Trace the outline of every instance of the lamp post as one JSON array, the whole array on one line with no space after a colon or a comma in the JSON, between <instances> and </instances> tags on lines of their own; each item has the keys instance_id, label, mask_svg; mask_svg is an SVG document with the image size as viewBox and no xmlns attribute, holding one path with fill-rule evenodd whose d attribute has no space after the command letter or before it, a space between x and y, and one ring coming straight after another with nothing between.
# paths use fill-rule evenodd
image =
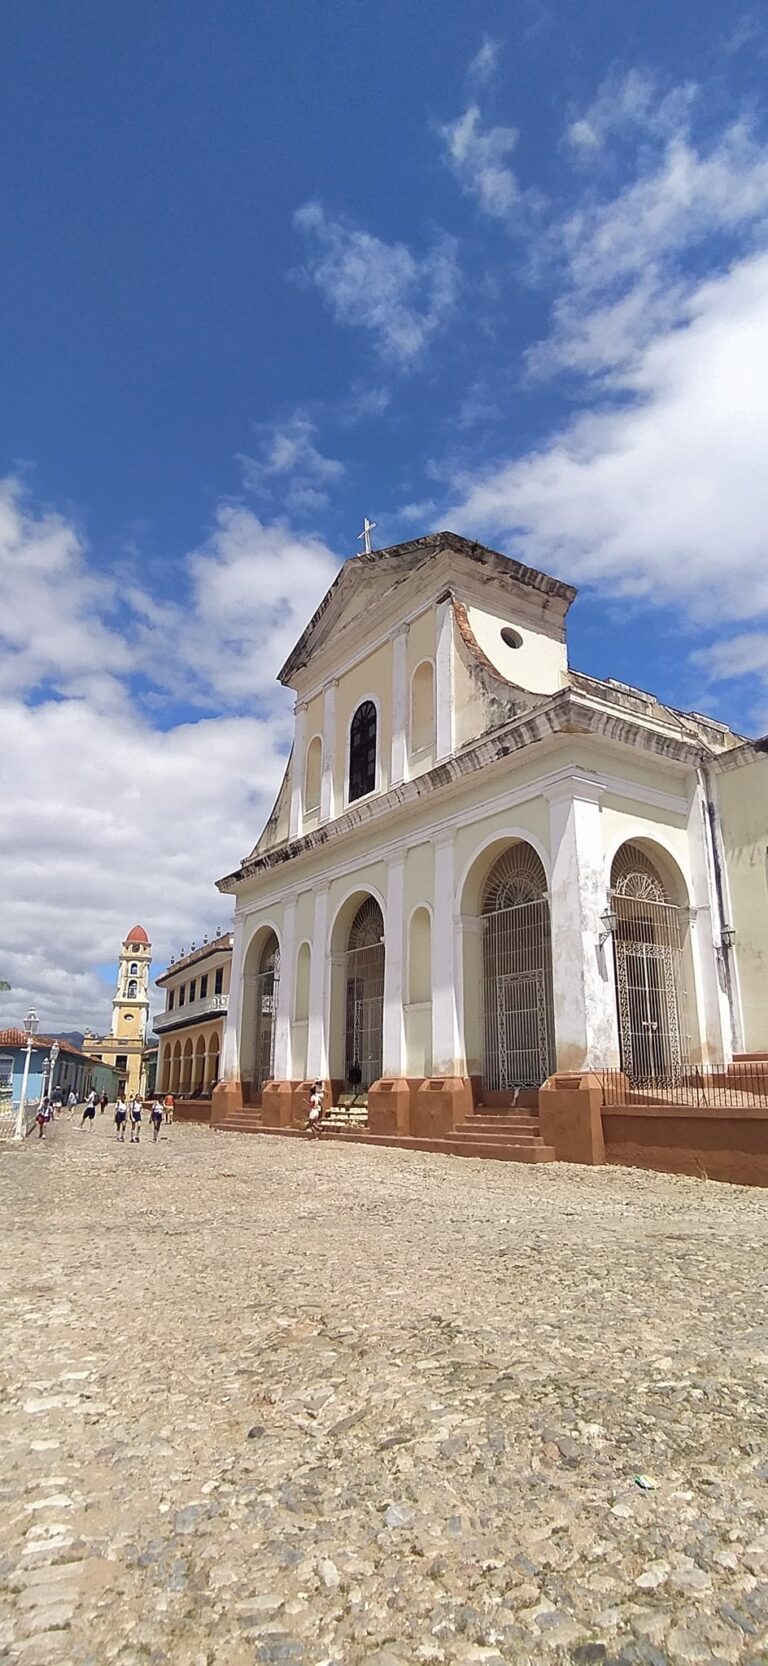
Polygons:
<instances>
[{"instance_id":1,"label":"lamp post","mask_svg":"<svg viewBox=\"0 0 768 1666\"><path fill-rule=\"evenodd\" d=\"M50 1068L48 1087L48 1094L52 1100L56 1065L60 1050L59 1044L55 1039L51 1047L49 1060Z\"/></svg>"},{"instance_id":2,"label":"lamp post","mask_svg":"<svg viewBox=\"0 0 768 1666\"><path fill-rule=\"evenodd\" d=\"M38 1016L33 1008L26 1016L24 1025L26 1036L26 1053L14 1139L21 1140L26 1136L26 1101L32 1050L39 1023Z\"/></svg>"}]
</instances>

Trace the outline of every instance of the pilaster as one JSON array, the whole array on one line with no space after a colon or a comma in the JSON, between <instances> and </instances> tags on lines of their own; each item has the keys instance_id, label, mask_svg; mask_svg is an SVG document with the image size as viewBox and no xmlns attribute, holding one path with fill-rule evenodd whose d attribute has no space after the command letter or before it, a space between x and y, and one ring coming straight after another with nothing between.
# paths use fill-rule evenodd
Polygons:
<instances>
[{"instance_id":1,"label":"pilaster","mask_svg":"<svg viewBox=\"0 0 768 1666\"><path fill-rule=\"evenodd\" d=\"M459 1034L456 992L463 975L460 940L456 917L454 862L454 836L452 832L434 842L434 910L432 936L432 1012L433 1022L432 1069L435 1076L451 1077L465 1075L464 1049Z\"/></svg>"},{"instance_id":2,"label":"pilaster","mask_svg":"<svg viewBox=\"0 0 768 1666\"><path fill-rule=\"evenodd\" d=\"M403 1076L405 1065L403 1002L403 987L405 952L404 929L404 892L405 864L403 855L391 859L388 867L383 1020L383 1064L382 1075L388 1079Z\"/></svg>"},{"instance_id":3,"label":"pilaster","mask_svg":"<svg viewBox=\"0 0 768 1666\"><path fill-rule=\"evenodd\" d=\"M222 1082L234 1082L241 1077L239 1050L243 980L245 925L242 921L235 919L233 931L233 946L230 975L230 985L220 1064L220 1078Z\"/></svg>"},{"instance_id":4,"label":"pilaster","mask_svg":"<svg viewBox=\"0 0 768 1666\"><path fill-rule=\"evenodd\" d=\"M407 666L408 626L404 625L396 632L392 641L392 733L390 786L395 786L407 779L408 747L408 685Z\"/></svg>"},{"instance_id":5,"label":"pilaster","mask_svg":"<svg viewBox=\"0 0 768 1666\"><path fill-rule=\"evenodd\" d=\"M436 761L440 762L454 753L454 646L452 597L448 597L437 605L436 697Z\"/></svg>"},{"instance_id":6,"label":"pilaster","mask_svg":"<svg viewBox=\"0 0 768 1666\"><path fill-rule=\"evenodd\" d=\"M289 837L293 839L301 836L303 819L303 799L306 741L305 731L306 725L306 704L298 701L295 707L295 721L293 751L291 767L291 794L289 816Z\"/></svg>"},{"instance_id":7,"label":"pilaster","mask_svg":"<svg viewBox=\"0 0 768 1666\"><path fill-rule=\"evenodd\" d=\"M323 710L323 763L321 787L320 822L324 823L333 820L335 813L334 774L336 691L338 686L338 679L333 679L324 687Z\"/></svg>"},{"instance_id":8,"label":"pilaster","mask_svg":"<svg viewBox=\"0 0 768 1666\"><path fill-rule=\"evenodd\" d=\"M327 1020L326 1008L330 993L330 971L327 949L329 891L326 886L315 891L310 976L310 997L307 1048L307 1078L324 1080L328 1072Z\"/></svg>"},{"instance_id":9,"label":"pilaster","mask_svg":"<svg viewBox=\"0 0 768 1666\"><path fill-rule=\"evenodd\" d=\"M619 1059L614 970L610 938L600 941L605 931L600 918L608 906L600 810L603 789L597 781L575 775L548 790L552 868L550 898L554 1015L557 1070L570 1072L617 1068Z\"/></svg>"},{"instance_id":10,"label":"pilaster","mask_svg":"<svg viewBox=\"0 0 768 1666\"><path fill-rule=\"evenodd\" d=\"M706 799L701 782L697 779L693 786L687 822L687 829L693 891L693 912L690 929L691 951L694 971L695 995L704 1062L713 1065L730 1063L734 1052L744 1050L739 1008L733 981L731 992L735 1010L732 1016L723 958L721 917L713 866L712 835L708 822Z\"/></svg>"},{"instance_id":11,"label":"pilaster","mask_svg":"<svg viewBox=\"0 0 768 1666\"><path fill-rule=\"evenodd\" d=\"M295 972L295 930L296 900L292 898L286 901L284 906L279 978L277 992L277 1005L275 1019L275 1034L273 1078L278 1081L285 1081L291 1078L291 1020Z\"/></svg>"}]
</instances>

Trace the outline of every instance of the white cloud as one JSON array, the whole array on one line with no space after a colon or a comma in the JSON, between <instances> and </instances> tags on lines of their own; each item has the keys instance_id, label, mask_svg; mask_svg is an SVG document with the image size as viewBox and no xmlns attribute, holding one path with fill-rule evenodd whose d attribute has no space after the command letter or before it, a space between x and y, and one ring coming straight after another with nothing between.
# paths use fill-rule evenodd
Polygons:
<instances>
[{"instance_id":1,"label":"white cloud","mask_svg":"<svg viewBox=\"0 0 768 1666\"><path fill-rule=\"evenodd\" d=\"M295 221L310 245L305 274L320 292L338 322L370 331L381 358L405 370L417 363L430 339L443 327L455 309L460 286L454 243L444 237L420 260L403 243L387 243L369 233L348 227L327 217L320 203L308 203L296 212Z\"/></svg>"},{"instance_id":2,"label":"white cloud","mask_svg":"<svg viewBox=\"0 0 768 1666\"><path fill-rule=\"evenodd\" d=\"M233 867L250 846L269 809L282 764L279 747L285 733L285 719L237 718L203 721L158 732L134 714L104 715L86 701L66 700L25 708L19 700L5 700L0 709L4 746L0 755L0 847L3 853L3 974L13 987L1 1000L2 1023L21 1018L31 1003L39 1012L42 1029L108 1025L111 991L94 968L116 956L119 943L136 918L146 925L152 939L156 971L174 948L227 921L228 905L213 891L214 878Z\"/></svg>"},{"instance_id":3,"label":"white cloud","mask_svg":"<svg viewBox=\"0 0 768 1666\"><path fill-rule=\"evenodd\" d=\"M7 479L0 483L0 692L36 686L41 679L65 681L97 671L101 675L125 672L129 664L126 646L111 621L118 597L113 583L88 569L84 544L75 526L51 511L31 513L19 481Z\"/></svg>"},{"instance_id":4,"label":"white cloud","mask_svg":"<svg viewBox=\"0 0 768 1666\"><path fill-rule=\"evenodd\" d=\"M484 129L478 104L471 104L462 115L440 129L450 167L466 193L474 197L483 211L492 217L508 220L519 204L520 192L516 178L506 161L516 147L518 135L514 127L496 126Z\"/></svg>"},{"instance_id":5,"label":"white cloud","mask_svg":"<svg viewBox=\"0 0 768 1666\"><path fill-rule=\"evenodd\" d=\"M608 138L615 137L621 139L634 136L637 132L660 139L670 136L683 125L696 98L696 88L689 84L674 88L666 94L660 94L655 76L644 70L633 69L622 75L614 73L604 82L591 104L570 122L566 130L566 139L578 157L592 159L604 151Z\"/></svg>"},{"instance_id":6,"label":"white cloud","mask_svg":"<svg viewBox=\"0 0 768 1666\"><path fill-rule=\"evenodd\" d=\"M343 462L323 455L317 445L317 426L303 410L297 410L289 420L260 428L261 449L259 457L241 456L245 484L248 489L267 499L279 496L281 510L296 514L311 513L326 506L329 500L327 488L340 480L345 471Z\"/></svg>"},{"instance_id":7,"label":"white cloud","mask_svg":"<svg viewBox=\"0 0 768 1666\"><path fill-rule=\"evenodd\" d=\"M486 84L494 77L500 48L500 44L486 35L479 49L468 66L468 76L471 81L479 85Z\"/></svg>"},{"instance_id":8,"label":"white cloud","mask_svg":"<svg viewBox=\"0 0 768 1666\"><path fill-rule=\"evenodd\" d=\"M681 604L692 617L707 621L749 619L768 611L768 472L765 467L764 436L768 422L768 252L740 260L723 276L695 287L674 327L660 330L621 374L622 403L577 416L537 452L466 479L448 522L505 540L526 560L569 577L600 583L616 593Z\"/></svg>"},{"instance_id":9,"label":"white cloud","mask_svg":"<svg viewBox=\"0 0 768 1666\"><path fill-rule=\"evenodd\" d=\"M165 601L135 586L124 597L118 626L112 587L99 577L77 529L61 517L37 514L15 485L7 484L0 501L3 530L0 619L0 665L12 670L0 695L0 859L3 877L2 976L14 986L0 1001L0 1023L21 1019L31 1003L38 1009L42 1029L107 1025L111 992L97 968L114 957L123 934L138 917L152 936L156 968L182 943L226 922L229 907L214 891L214 881L251 849L272 804L292 731L291 697L273 684L277 669L338 567L330 551L318 539L297 537L282 523L265 525L244 507L223 506L210 536L178 573L179 600ZM189 705L191 695L234 715L168 723L167 690ZM35 613L26 616L32 640L24 645L16 609L25 603L24 578L34 594ZM143 679L140 698L132 673Z\"/></svg>"}]
</instances>

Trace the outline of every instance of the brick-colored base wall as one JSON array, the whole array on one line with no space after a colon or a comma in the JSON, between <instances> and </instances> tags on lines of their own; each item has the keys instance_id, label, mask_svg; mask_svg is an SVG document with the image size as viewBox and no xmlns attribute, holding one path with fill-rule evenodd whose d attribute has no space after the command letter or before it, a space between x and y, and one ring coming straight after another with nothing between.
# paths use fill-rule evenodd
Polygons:
<instances>
[{"instance_id":1,"label":"brick-colored base wall","mask_svg":"<svg viewBox=\"0 0 768 1666\"><path fill-rule=\"evenodd\" d=\"M176 1098L174 1105L174 1121L185 1121L209 1124L211 1120L211 1113L212 1107L210 1099L187 1100Z\"/></svg>"},{"instance_id":2,"label":"brick-colored base wall","mask_svg":"<svg viewBox=\"0 0 768 1666\"><path fill-rule=\"evenodd\" d=\"M768 1114L756 1111L722 1110L710 1113L697 1109L659 1108L650 1113L632 1107L603 1109L606 1162L747 1185L768 1186Z\"/></svg>"}]
</instances>

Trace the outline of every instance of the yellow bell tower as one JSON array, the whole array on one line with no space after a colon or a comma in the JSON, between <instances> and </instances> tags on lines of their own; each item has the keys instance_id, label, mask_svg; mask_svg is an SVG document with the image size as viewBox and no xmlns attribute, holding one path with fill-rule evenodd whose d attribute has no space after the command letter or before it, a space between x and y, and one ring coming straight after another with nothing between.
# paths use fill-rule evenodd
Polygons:
<instances>
[{"instance_id":1,"label":"yellow bell tower","mask_svg":"<svg viewBox=\"0 0 768 1666\"><path fill-rule=\"evenodd\" d=\"M149 971L151 963L151 946L145 928L136 924L127 935L122 944L119 958L117 986L113 1002L111 1034L118 1040L138 1040L143 1044L146 1036L149 1007Z\"/></svg>"},{"instance_id":2,"label":"yellow bell tower","mask_svg":"<svg viewBox=\"0 0 768 1666\"><path fill-rule=\"evenodd\" d=\"M90 1057L111 1064L119 1073L121 1089L131 1097L141 1091L143 1075L143 1053L147 1032L149 1009L149 975L151 963L151 945L144 926L135 925L124 939L120 950L116 991L113 999L111 1034L100 1037L88 1030L84 1035L83 1049Z\"/></svg>"}]
</instances>

